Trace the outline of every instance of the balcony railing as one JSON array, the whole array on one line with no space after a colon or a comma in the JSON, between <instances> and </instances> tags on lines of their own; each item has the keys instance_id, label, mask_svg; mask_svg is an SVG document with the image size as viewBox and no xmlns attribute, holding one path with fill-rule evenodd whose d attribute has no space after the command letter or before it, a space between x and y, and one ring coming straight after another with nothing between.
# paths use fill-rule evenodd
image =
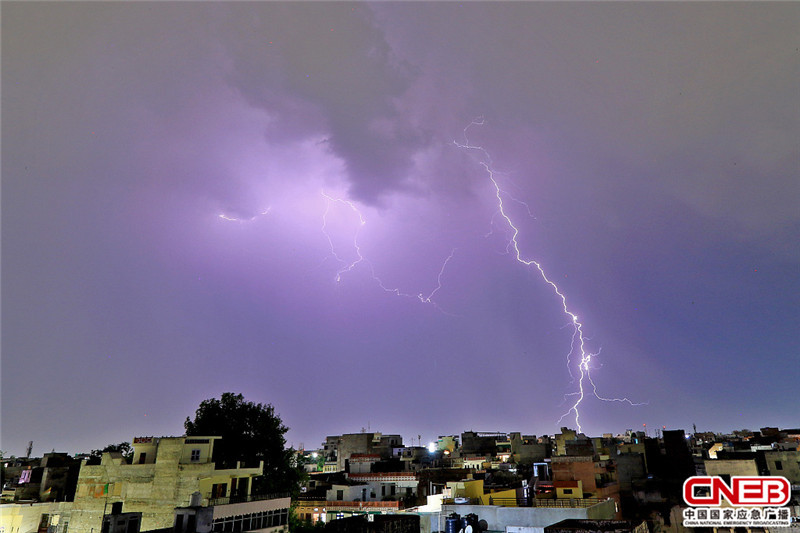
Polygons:
<instances>
[{"instance_id":1,"label":"balcony railing","mask_svg":"<svg viewBox=\"0 0 800 533\"><path fill-rule=\"evenodd\" d=\"M249 502L291 497L291 493L287 492L281 493L256 494L244 495L238 495L226 497L212 498L209 497L209 506L214 506Z\"/></svg>"},{"instance_id":2,"label":"balcony railing","mask_svg":"<svg viewBox=\"0 0 800 533\"><path fill-rule=\"evenodd\" d=\"M606 501L606 499L597 498L565 499L542 499L520 498L495 498L490 496L488 500L488 505L502 506L507 507L531 507L554 508L587 508ZM473 498L469 499L463 498L446 498L442 501L444 505L468 504L473 505L482 505L481 499Z\"/></svg>"},{"instance_id":3,"label":"balcony railing","mask_svg":"<svg viewBox=\"0 0 800 533\"><path fill-rule=\"evenodd\" d=\"M347 501L313 500L308 500L298 500L298 502L302 502L305 507L311 506L322 507L326 508L328 511L337 510L377 509L401 509L401 502L397 501Z\"/></svg>"}]
</instances>

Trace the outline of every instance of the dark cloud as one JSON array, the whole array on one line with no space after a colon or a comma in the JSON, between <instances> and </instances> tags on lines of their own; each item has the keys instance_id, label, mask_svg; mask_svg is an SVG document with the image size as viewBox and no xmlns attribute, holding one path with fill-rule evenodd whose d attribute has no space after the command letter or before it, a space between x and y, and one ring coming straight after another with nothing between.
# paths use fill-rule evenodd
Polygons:
<instances>
[{"instance_id":1,"label":"dark cloud","mask_svg":"<svg viewBox=\"0 0 800 533\"><path fill-rule=\"evenodd\" d=\"M364 5L339 3L305 4L264 3L257 6L240 6L228 10L221 39L229 53L232 66L228 79L250 104L276 116L278 121L270 130L271 137L280 139L286 129L290 132L300 129L305 134L322 131L332 152L344 160L351 185L351 196L373 204L383 195L407 187L414 153L422 148L426 141L424 133L415 129L399 107L398 102L417 74L411 66L398 60L375 25L369 8ZM288 101L314 110L318 121L303 122L305 112L294 105L284 105Z\"/></svg>"}]
</instances>

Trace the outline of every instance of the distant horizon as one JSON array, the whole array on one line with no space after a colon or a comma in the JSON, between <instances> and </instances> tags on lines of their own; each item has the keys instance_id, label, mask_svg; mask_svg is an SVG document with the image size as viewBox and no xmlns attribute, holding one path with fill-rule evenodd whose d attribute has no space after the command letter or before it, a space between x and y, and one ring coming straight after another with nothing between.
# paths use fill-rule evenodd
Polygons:
<instances>
[{"instance_id":1,"label":"distant horizon","mask_svg":"<svg viewBox=\"0 0 800 533\"><path fill-rule=\"evenodd\" d=\"M66 453L70 455L75 455L83 453L89 453L94 449L101 449L109 445L130 442L134 439L140 437L169 438L186 436L185 434L161 435L142 435L133 435L127 440L117 440L95 446L84 451L66 451L55 449L55 453ZM698 433L705 433L709 432L719 435L732 435L737 431L744 431L759 432L764 428L772 428L776 427L781 431L792 429L800 429L800 425L787 426L763 425L756 428L739 428L726 431L715 431L698 429ZM304 449L311 451L321 449L326 437L349 434L370 433L380 433L384 435L395 435L400 433L372 430L367 431L341 432L323 436L320 440L321 445L310 449L307 445ZM478 433L495 433L492 431L474 430L470 429L454 433L441 434L432 439L427 440L423 438L421 446L425 447L431 442L436 442L439 437L452 436L461 436L464 432L471 431ZM547 436L552 437L561 432L542 434L532 433L516 430L496 432L508 434L518 432L525 436L533 434L537 437ZM653 428L652 433L649 426L645 429L627 428L634 432L646 431L648 437L657 437L656 432L663 431L662 427ZM683 430L688 435L693 434L691 424L688 428L682 427L666 428L666 430ZM403 445L407 447L420 445L418 444L411 444L411 440L404 435L400 434L403 439ZM611 433L613 437L624 436L626 429L621 432L603 432ZM293 445L287 438L287 447L296 450L300 449L297 445ZM588 438L602 437L603 433L590 435L586 434ZM4 458L14 457L19 458L24 456L24 449L21 455L13 454ZM32 452L31 457L39 457L51 452L43 452L38 455ZM36 451L36 441L32 449ZM9 452L4 448L2 452Z\"/></svg>"}]
</instances>

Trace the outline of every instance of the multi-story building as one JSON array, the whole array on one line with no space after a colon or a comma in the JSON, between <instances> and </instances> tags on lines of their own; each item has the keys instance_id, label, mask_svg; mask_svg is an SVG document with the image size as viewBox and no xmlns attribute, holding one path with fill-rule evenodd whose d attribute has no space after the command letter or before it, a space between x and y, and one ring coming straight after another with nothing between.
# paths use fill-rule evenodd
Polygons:
<instances>
[{"instance_id":1,"label":"multi-story building","mask_svg":"<svg viewBox=\"0 0 800 533\"><path fill-rule=\"evenodd\" d=\"M217 504L225 499L246 499L251 495L252 479L262 474L263 462L258 466L217 469L212 460L214 442L221 437L193 437L146 437L133 439L133 464L129 464L118 454L104 453L100 465L83 465L79 474L76 493L70 518L70 533L90 533L100 527L103 516L114 502L123 502L124 512L142 512L141 530L173 527L175 507L188 506L194 493L201 493L201 505Z\"/></svg>"},{"instance_id":2,"label":"multi-story building","mask_svg":"<svg viewBox=\"0 0 800 533\"><path fill-rule=\"evenodd\" d=\"M403 443L402 435L384 435L378 432L371 433L365 432L364 433L344 434L340 436L328 436L322 446L326 461L336 461L336 471L349 471L350 465L350 459L353 454L378 454L381 459L387 459L391 457L393 447L402 447ZM326 464L324 471L329 471Z\"/></svg>"},{"instance_id":3,"label":"multi-story building","mask_svg":"<svg viewBox=\"0 0 800 533\"><path fill-rule=\"evenodd\" d=\"M404 498L418 494L419 481L418 477L415 473L407 472L395 472L393 473L377 473L349 474L349 480L356 482L365 483L367 487L368 500L384 500L388 498L395 499Z\"/></svg>"}]
</instances>

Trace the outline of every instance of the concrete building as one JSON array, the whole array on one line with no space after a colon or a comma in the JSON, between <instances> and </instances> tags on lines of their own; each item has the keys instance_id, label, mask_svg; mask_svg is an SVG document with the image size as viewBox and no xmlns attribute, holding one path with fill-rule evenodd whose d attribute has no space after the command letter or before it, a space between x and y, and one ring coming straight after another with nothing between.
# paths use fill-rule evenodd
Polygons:
<instances>
[{"instance_id":1,"label":"concrete building","mask_svg":"<svg viewBox=\"0 0 800 533\"><path fill-rule=\"evenodd\" d=\"M561 427L561 433L555 435L555 447L554 454L558 456L562 456L567 454L566 447L566 442L576 440L578 436L577 432L566 427Z\"/></svg>"},{"instance_id":2,"label":"concrete building","mask_svg":"<svg viewBox=\"0 0 800 533\"><path fill-rule=\"evenodd\" d=\"M729 480L731 476L759 476L759 471L755 459L718 459L714 460L705 460L706 473L710 476L720 476Z\"/></svg>"},{"instance_id":3,"label":"concrete building","mask_svg":"<svg viewBox=\"0 0 800 533\"><path fill-rule=\"evenodd\" d=\"M617 481L615 465L611 461L605 460L597 460L589 456L557 456L550 458L554 485L556 481L581 481L582 498L597 498L601 499L612 498L619 508L620 500L619 485ZM619 512L616 517L621 518Z\"/></svg>"},{"instance_id":4,"label":"concrete building","mask_svg":"<svg viewBox=\"0 0 800 533\"><path fill-rule=\"evenodd\" d=\"M334 533L419 533L420 529L420 520L419 516L403 514L405 515L372 515L354 516L333 521L326 527L326 531Z\"/></svg>"},{"instance_id":5,"label":"concrete building","mask_svg":"<svg viewBox=\"0 0 800 533\"><path fill-rule=\"evenodd\" d=\"M461 456L485 456L492 457L497 455L497 442L498 438L505 438L507 434L501 433L490 433L469 431L461 433Z\"/></svg>"},{"instance_id":6,"label":"concrete building","mask_svg":"<svg viewBox=\"0 0 800 533\"><path fill-rule=\"evenodd\" d=\"M399 501L374 501L370 502L337 500L299 500L294 503L296 513L299 518L312 524L319 522L327 523L334 520L359 515L372 515L395 514L402 508Z\"/></svg>"},{"instance_id":7,"label":"concrete building","mask_svg":"<svg viewBox=\"0 0 800 533\"><path fill-rule=\"evenodd\" d=\"M786 477L793 486L800 486L800 451L768 451L764 452L768 471L770 475Z\"/></svg>"},{"instance_id":8,"label":"concrete building","mask_svg":"<svg viewBox=\"0 0 800 533\"><path fill-rule=\"evenodd\" d=\"M407 472L396 472L394 473L378 473L350 474L349 479L355 482L364 483L368 485L369 501L376 500L384 500L388 498L396 499L405 498L411 496L416 496L418 492L419 480L415 473ZM362 501L366 501L362 497Z\"/></svg>"},{"instance_id":9,"label":"concrete building","mask_svg":"<svg viewBox=\"0 0 800 533\"><path fill-rule=\"evenodd\" d=\"M424 512L418 512L421 518L420 533L431 533L435 531L445 531L444 519L453 512L460 515L475 514L479 520L486 520L488 531L502 531L510 533L544 533L545 527L569 518L589 520L613 520L616 508L614 500L599 501L595 500L572 500L574 507L568 507L561 503L553 502L553 506L515 507L496 505L442 505L441 508L434 507Z\"/></svg>"},{"instance_id":10,"label":"concrete building","mask_svg":"<svg viewBox=\"0 0 800 533\"><path fill-rule=\"evenodd\" d=\"M403 443L402 435L384 435L378 432L370 433L365 433L344 434L340 436L328 436L323 444L326 461L336 461L337 471L349 471L350 465L350 459L353 454L378 454L381 459L389 459L392 455L392 447L402 447Z\"/></svg>"},{"instance_id":11,"label":"concrete building","mask_svg":"<svg viewBox=\"0 0 800 533\"><path fill-rule=\"evenodd\" d=\"M145 531L173 526L174 508L189 505L193 493L201 493L201 506L249 499L252 478L261 475L263 466L247 468L217 469L212 461L214 441L220 437L193 437L146 437L133 439L133 464L127 464L119 454L104 453L100 465L82 465L79 475L74 503L70 518L70 531L76 533L90 533L100 527L102 517L114 502L124 502L124 512L142 512L141 530Z\"/></svg>"},{"instance_id":12,"label":"concrete building","mask_svg":"<svg viewBox=\"0 0 800 533\"><path fill-rule=\"evenodd\" d=\"M511 432L509 438L513 462L528 464L542 461L549 456L549 451L547 445L539 442L535 435L523 435L518 432Z\"/></svg>"},{"instance_id":13,"label":"concrete building","mask_svg":"<svg viewBox=\"0 0 800 533\"><path fill-rule=\"evenodd\" d=\"M556 492L556 499L580 499L584 498L584 494L583 489L582 482L579 478L578 480L552 481Z\"/></svg>"},{"instance_id":14,"label":"concrete building","mask_svg":"<svg viewBox=\"0 0 800 533\"><path fill-rule=\"evenodd\" d=\"M52 501L70 501L74 497L81 461L77 460L65 453L45 453L42 458L26 459L8 459L3 461L3 502L27 500L39 502Z\"/></svg>"},{"instance_id":15,"label":"concrete building","mask_svg":"<svg viewBox=\"0 0 800 533\"><path fill-rule=\"evenodd\" d=\"M358 501L365 502L373 500L376 497L371 488L368 484L348 480L348 483L333 483L327 491L325 497L327 501Z\"/></svg>"},{"instance_id":16,"label":"concrete building","mask_svg":"<svg viewBox=\"0 0 800 533\"><path fill-rule=\"evenodd\" d=\"M174 514L174 524L172 528L172 533L202 533L243 532L276 533L288 530L288 521L291 497L281 497L260 499L249 501L208 506L192 506L176 508Z\"/></svg>"},{"instance_id":17,"label":"concrete building","mask_svg":"<svg viewBox=\"0 0 800 533\"><path fill-rule=\"evenodd\" d=\"M353 453L350 457L349 469L351 474L354 473L369 473L373 471L373 465L381 460L380 454Z\"/></svg>"},{"instance_id":18,"label":"concrete building","mask_svg":"<svg viewBox=\"0 0 800 533\"><path fill-rule=\"evenodd\" d=\"M610 520L593 520L567 519L544 528L544 533L648 533L648 527L646 521Z\"/></svg>"},{"instance_id":19,"label":"concrete building","mask_svg":"<svg viewBox=\"0 0 800 533\"><path fill-rule=\"evenodd\" d=\"M74 502L46 502L44 503L9 503L0 505L0 530L4 533L35 533L41 531L49 533L65 533L73 531L68 523ZM98 521L96 528L98 532L102 522Z\"/></svg>"}]
</instances>

